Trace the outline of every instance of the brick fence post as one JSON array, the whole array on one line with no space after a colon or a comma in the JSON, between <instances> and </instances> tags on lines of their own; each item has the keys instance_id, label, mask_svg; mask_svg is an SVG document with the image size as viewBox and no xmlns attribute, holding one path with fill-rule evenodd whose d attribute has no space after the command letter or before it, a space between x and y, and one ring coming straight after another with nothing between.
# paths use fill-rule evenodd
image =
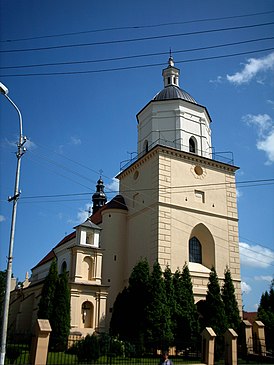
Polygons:
<instances>
[{"instance_id":1,"label":"brick fence post","mask_svg":"<svg viewBox=\"0 0 274 365\"><path fill-rule=\"evenodd\" d=\"M237 334L233 329L227 329L227 330L224 335L225 341L225 364L228 365L237 365L237 339L238 335Z\"/></svg>"},{"instance_id":2,"label":"brick fence post","mask_svg":"<svg viewBox=\"0 0 274 365\"><path fill-rule=\"evenodd\" d=\"M202 335L202 356L203 362L207 365L214 365L214 357L215 339L216 335L212 328L208 327L207 327L203 330Z\"/></svg>"},{"instance_id":3,"label":"brick fence post","mask_svg":"<svg viewBox=\"0 0 274 365\"><path fill-rule=\"evenodd\" d=\"M30 355L30 359L31 365L45 365L47 362L48 347L51 328L50 324L48 320L38 319L37 318L34 331L35 331L34 336L32 343Z\"/></svg>"}]
</instances>

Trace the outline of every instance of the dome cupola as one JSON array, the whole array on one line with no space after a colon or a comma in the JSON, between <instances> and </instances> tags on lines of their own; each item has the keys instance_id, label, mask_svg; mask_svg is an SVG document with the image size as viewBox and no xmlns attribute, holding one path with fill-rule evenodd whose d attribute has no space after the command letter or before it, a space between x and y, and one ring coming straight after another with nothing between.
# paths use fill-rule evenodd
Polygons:
<instances>
[{"instance_id":1,"label":"dome cupola","mask_svg":"<svg viewBox=\"0 0 274 365\"><path fill-rule=\"evenodd\" d=\"M153 100L157 101L177 99L181 99L184 100L197 104L196 100L188 93L180 88L179 86L179 82L180 70L174 66L174 61L172 56L170 56L168 62L168 67L164 69L163 69L162 73L164 84L164 89L157 93L153 99Z\"/></svg>"}]
</instances>

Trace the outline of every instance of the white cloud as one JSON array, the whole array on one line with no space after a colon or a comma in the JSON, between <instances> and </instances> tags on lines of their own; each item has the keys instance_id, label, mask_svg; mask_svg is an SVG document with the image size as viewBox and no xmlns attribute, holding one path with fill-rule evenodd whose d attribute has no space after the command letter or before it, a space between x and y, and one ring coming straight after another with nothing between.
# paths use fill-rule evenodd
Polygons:
<instances>
[{"instance_id":1,"label":"white cloud","mask_svg":"<svg viewBox=\"0 0 274 365\"><path fill-rule=\"evenodd\" d=\"M254 125L258 132L258 137L256 145L257 149L265 152L268 159L266 164L270 164L274 162L274 123L271 117L267 114L260 114L256 115L248 114L242 117L244 122L246 122L248 126Z\"/></svg>"},{"instance_id":2,"label":"white cloud","mask_svg":"<svg viewBox=\"0 0 274 365\"><path fill-rule=\"evenodd\" d=\"M80 138L79 138L72 136L70 139L72 145L80 145L82 143Z\"/></svg>"},{"instance_id":3,"label":"white cloud","mask_svg":"<svg viewBox=\"0 0 274 365\"><path fill-rule=\"evenodd\" d=\"M112 178L112 182L108 184L105 185L106 189L112 192L118 192L119 190L119 180L115 178Z\"/></svg>"},{"instance_id":4,"label":"white cloud","mask_svg":"<svg viewBox=\"0 0 274 365\"><path fill-rule=\"evenodd\" d=\"M76 223L79 224L85 222L87 219L91 214L91 203L86 203L84 208L80 208L77 214L77 218Z\"/></svg>"},{"instance_id":5,"label":"white cloud","mask_svg":"<svg viewBox=\"0 0 274 365\"><path fill-rule=\"evenodd\" d=\"M259 276L255 276L254 279L256 281L266 281L270 283L271 283L272 279L272 276L271 275L267 275L263 276L265 275L261 275Z\"/></svg>"},{"instance_id":6,"label":"white cloud","mask_svg":"<svg viewBox=\"0 0 274 365\"><path fill-rule=\"evenodd\" d=\"M270 164L274 162L274 128L267 137L263 140L258 141L257 144L257 148L260 150L264 151L267 155L268 159L267 164Z\"/></svg>"},{"instance_id":7,"label":"white cloud","mask_svg":"<svg viewBox=\"0 0 274 365\"><path fill-rule=\"evenodd\" d=\"M218 77L214 80L209 80L209 82L215 84L219 84L223 82L223 77L221 76L216 76Z\"/></svg>"},{"instance_id":8,"label":"white cloud","mask_svg":"<svg viewBox=\"0 0 274 365\"><path fill-rule=\"evenodd\" d=\"M242 191L237 188L236 189L236 196L238 200L243 194Z\"/></svg>"},{"instance_id":9,"label":"white cloud","mask_svg":"<svg viewBox=\"0 0 274 365\"><path fill-rule=\"evenodd\" d=\"M241 287L242 293L243 293L247 294L251 292L252 289L250 285L243 281L241 283Z\"/></svg>"},{"instance_id":10,"label":"white cloud","mask_svg":"<svg viewBox=\"0 0 274 365\"><path fill-rule=\"evenodd\" d=\"M2 215L0 215L0 222L2 222L6 220L6 218Z\"/></svg>"},{"instance_id":11,"label":"white cloud","mask_svg":"<svg viewBox=\"0 0 274 365\"><path fill-rule=\"evenodd\" d=\"M250 245L246 243L240 242L239 247L240 245L240 254L241 264L244 266L248 266L260 268L266 268L273 264L274 262L274 251L271 250L265 247L263 247L259 245Z\"/></svg>"},{"instance_id":12,"label":"white cloud","mask_svg":"<svg viewBox=\"0 0 274 365\"><path fill-rule=\"evenodd\" d=\"M273 52L268 55L264 57L258 58L257 59L253 58L248 59L246 64L244 64L242 71L238 72L237 72L233 75L227 75L226 77L228 81L234 84L240 85L248 82L258 75L258 73L263 72L274 69L274 52ZM259 82L262 82L262 79L260 77Z\"/></svg>"}]
</instances>

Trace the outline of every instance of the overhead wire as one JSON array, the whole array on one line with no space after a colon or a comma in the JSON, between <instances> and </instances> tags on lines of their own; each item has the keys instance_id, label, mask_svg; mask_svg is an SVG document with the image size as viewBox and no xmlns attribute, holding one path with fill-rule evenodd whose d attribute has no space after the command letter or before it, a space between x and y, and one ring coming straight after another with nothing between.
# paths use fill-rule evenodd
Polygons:
<instances>
[{"instance_id":1,"label":"overhead wire","mask_svg":"<svg viewBox=\"0 0 274 365\"><path fill-rule=\"evenodd\" d=\"M91 46L106 45L112 44L131 43L136 42L170 38L186 36L212 33L228 31L254 28L272 25L274 24L274 22L268 22L262 23L249 25L229 27L225 28L211 29L198 31L186 32L182 33L164 34L155 36L143 37L124 39L120 39L105 41L101 41L86 43L65 44L61 45L30 48L26 48L7 50L0 50L0 53L4 54L8 53L27 52L43 51L47 50L71 48L75 48Z\"/></svg>"},{"instance_id":2,"label":"overhead wire","mask_svg":"<svg viewBox=\"0 0 274 365\"><path fill-rule=\"evenodd\" d=\"M0 66L0 69L4 70L8 69L27 68L55 66L74 65L79 65L83 64L96 63L109 62L141 58L156 56L169 54L169 52L157 52L153 53L150 53L116 57L91 60L75 61L57 62L37 64L22 65L6 66ZM201 47L192 48L183 50L172 50L173 55L182 53L193 52L204 50L216 49L217 48L228 47L238 45L247 44L255 42L261 42L266 40L270 40L274 39L274 37L262 37L264 38L251 39L242 41L226 43L216 45Z\"/></svg>"},{"instance_id":3,"label":"overhead wire","mask_svg":"<svg viewBox=\"0 0 274 365\"><path fill-rule=\"evenodd\" d=\"M102 28L90 30L74 32L63 33L50 35L45 35L33 37L27 37L23 38L11 39L0 40L0 43L9 43L21 41L25 41L50 38L80 35L92 33L122 30L131 30L151 28L161 27L166 26L187 24L212 21L217 21L231 19L243 18L261 15L267 15L273 13L274 11L265 11L267 12L252 13L248 14L236 15L224 17L197 19L187 21L173 22L154 24L142 25L126 26L114 27Z\"/></svg>"},{"instance_id":4,"label":"overhead wire","mask_svg":"<svg viewBox=\"0 0 274 365\"><path fill-rule=\"evenodd\" d=\"M0 75L3 77L22 77L41 76L45 76L68 75L74 75L87 74L107 72L122 71L128 70L145 68L161 66L165 66L167 63L153 63L155 64L150 64L131 66L120 67L101 69L94 70L76 71L51 72L39 73L12 74ZM219 59L244 55L274 50L274 47L270 47L268 48L260 49L251 51L241 52L223 55L215 56L204 57L192 59L182 60L176 60L176 64L205 61L216 59Z\"/></svg>"}]
</instances>

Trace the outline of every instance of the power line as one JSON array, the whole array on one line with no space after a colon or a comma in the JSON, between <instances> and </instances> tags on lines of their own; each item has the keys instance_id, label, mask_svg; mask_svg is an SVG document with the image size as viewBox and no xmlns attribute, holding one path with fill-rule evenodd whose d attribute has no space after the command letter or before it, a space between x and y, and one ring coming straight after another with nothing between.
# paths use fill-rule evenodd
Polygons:
<instances>
[{"instance_id":1,"label":"power line","mask_svg":"<svg viewBox=\"0 0 274 365\"><path fill-rule=\"evenodd\" d=\"M138 189L138 192L146 191L161 190L183 189L208 187L209 186L215 189L216 186L238 185L253 184L257 184L255 185L247 185L250 186L256 186L265 185L266 183L273 184L274 184L274 178L272 179L264 179L252 180L240 181L235 184L233 183L213 183L189 185L172 186L168 188L150 188ZM78 193L62 194L44 195L30 196L20 197L21 200L28 199L46 198L67 197L77 196L90 195L94 193L92 192L80 192ZM123 191L127 193L130 192L134 192L137 190L131 189L129 190L125 190ZM119 191L117 191L106 191L106 193L115 193Z\"/></svg>"},{"instance_id":2,"label":"power line","mask_svg":"<svg viewBox=\"0 0 274 365\"><path fill-rule=\"evenodd\" d=\"M27 37L23 38L13 39L0 40L0 43L9 43L21 41L41 39L52 38L77 35L93 33L111 31L123 30L127 30L132 29L132 30L141 29L161 27L165 26L178 25L194 23L213 21L217 21L231 19L242 18L261 15L270 14L274 12L274 11L270 11L266 12L254 13L249 14L230 16L227 17L209 18L192 20L179 22L174 22L144 25L127 26L121 27L113 27L97 29L82 31L66 33L47 35L32 37Z\"/></svg>"},{"instance_id":3,"label":"power line","mask_svg":"<svg viewBox=\"0 0 274 365\"><path fill-rule=\"evenodd\" d=\"M76 75L107 72L122 71L136 69L152 67L166 66L166 63L155 63L153 64L148 64L142 65L130 66L111 68L92 70L81 71L77 71L65 72L67 71L59 72L54 72L36 73L14 74L10 74L2 75L2 77L20 77L41 76L45 76L68 75ZM196 62L199 61L206 61L215 59L219 59L244 55L263 52L268 51L273 51L274 47L269 47L271 48L267 48L242 52L228 54L224 55L204 57L191 59L183 60L176 61L176 64Z\"/></svg>"},{"instance_id":4,"label":"power line","mask_svg":"<svg viewBox=\"0 0 274 365\"><path fill-rule=\"evenodd\" d=\"M87 43L78 43L67 45L62 45L42 47L32 48L19 49L7 50L0 50L0 53L30 52L56 49L60 49L78 47L76 48L82 47L103 45L114 44L128 43L144 41L160 39L172 38L177 37L194 35L203 34L213 33L227 31L243 29L247 29L265 26L273 25L274 22L268 22L266 23L255 24L249 25L214 29L189 32L181 33L175 33L166 35L162 35L146 37L142 37L127 39L122 39L106 41L95 42Z\"/></svg>"},{"instance_id":5,"label":"power line","mask_svg":"<svg viewBox=\"0 0 274 365\"><path fill-rule=\"evenodd\" d=\"M166 55L170 52L157 52L155 53L149 53L136 55L124 56L109 58L98 59L92 60L76 61L60 62L48 63L36 64L26 65L4 66L0 67L1 70L9 69L22 68L45 67L47 66L74 65L92 63L100 63L105 62L125 60L132 59L150 57L155 56ZM274 39L274 37L266 37L254 39L222 44L203 47L193 48L182 50L173 50L171 54L175 54L191 52L205 50L213 49L238 45L264 41L266 40L270 40Z\"/></svg>"}]
</instances>

